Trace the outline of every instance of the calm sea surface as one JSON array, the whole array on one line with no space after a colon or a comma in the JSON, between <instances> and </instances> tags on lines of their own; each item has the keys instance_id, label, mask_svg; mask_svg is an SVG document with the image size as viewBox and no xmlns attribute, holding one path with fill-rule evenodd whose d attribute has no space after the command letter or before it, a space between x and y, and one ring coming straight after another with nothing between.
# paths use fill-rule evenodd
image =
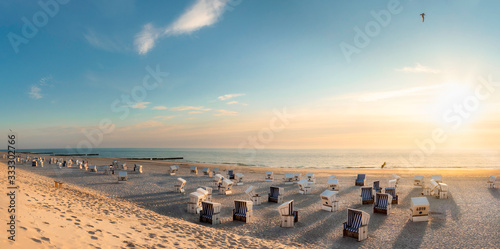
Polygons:
<instances>
[{"instance_id":1,"label":"calm sea surface","mask_svg":"<svg viewBox=\"0 0 500 249\"><path fill-rule=\"evenodd\" d=\"M95 149L90 153L96 153L101 157L130 158L147 158L184 157L178 162L191 162L254 166L302 168L336 168L359 167L372 167L379 168L385 161L387 167L440 168L500 168L500 152L496 150L471 150L449 151L437 151L428 155L415 150L338 150L334 149L326 150L296 150L272 149L256 150L252 153L235 149L207 149L143 148L104 148L102 149ZM76 152L63 149L34 149L26 151L35 152L49 152L65 154Z\"/></svg>"}]
</instances>

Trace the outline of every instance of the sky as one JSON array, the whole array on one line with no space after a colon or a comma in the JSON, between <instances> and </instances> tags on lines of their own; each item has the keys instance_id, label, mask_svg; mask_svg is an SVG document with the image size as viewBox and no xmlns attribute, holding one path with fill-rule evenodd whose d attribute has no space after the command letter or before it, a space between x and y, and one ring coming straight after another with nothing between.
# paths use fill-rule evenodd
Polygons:
<instances>
[{"instance_id":1,"label":"sky","mask_svg":"<svg viewBox=\"0 0 500 249\"><path fill-rule=\"evenodd\" d=\"M0 87L1 111L0 136L6 137L10 128L18 134L19 146L26 148L241 148L323 149L328 148L390 149L403 148L499 149L500 145L500 76L497 69L500 64L499 1L489 0L435 1L397 0L365 1L289 0L285 1L241 0L135 1L131 0L87 1L53 0L30 1L6 0L0 2Z\"/></svg>"}]
</instances>

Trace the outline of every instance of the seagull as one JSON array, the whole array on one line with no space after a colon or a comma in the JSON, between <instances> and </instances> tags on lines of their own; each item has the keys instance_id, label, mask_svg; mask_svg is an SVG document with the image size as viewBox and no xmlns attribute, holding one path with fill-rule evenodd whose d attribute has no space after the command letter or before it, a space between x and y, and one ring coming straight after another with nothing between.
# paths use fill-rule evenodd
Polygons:
<instances>
[{"instance_id":1,"label":"seagull","mask_svg":"<svg viewBox=\"0 0 500 249\"><path fill-rule=\"evenodd\" d=\"M424 22L424 19L425 13L421 13L420 15L422 16L422 22Z\"/></svg>"}]
</instances>

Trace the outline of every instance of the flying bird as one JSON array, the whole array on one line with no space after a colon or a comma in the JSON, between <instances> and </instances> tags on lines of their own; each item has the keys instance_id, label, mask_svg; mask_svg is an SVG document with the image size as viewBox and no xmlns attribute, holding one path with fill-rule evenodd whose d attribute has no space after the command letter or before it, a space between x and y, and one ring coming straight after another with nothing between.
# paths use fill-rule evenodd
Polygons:
<instances>
[{"instance_id":1,"label":"flying bird","mask_svg":"<svg viewBox=\"0 0 500 249\"><path fill-rule=\"evenodd\" d=\"M424 19L425 13L421 13L420 15L422 16L422 22L424 22Z\"/></svg>"}]
</instances>

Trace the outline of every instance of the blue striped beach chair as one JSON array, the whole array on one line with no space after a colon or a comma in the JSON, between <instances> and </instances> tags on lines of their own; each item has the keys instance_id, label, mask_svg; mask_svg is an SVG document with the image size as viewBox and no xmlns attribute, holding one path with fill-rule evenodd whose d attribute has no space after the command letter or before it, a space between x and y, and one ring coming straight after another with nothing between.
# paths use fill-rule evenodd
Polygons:
<instances>
[{"instance_id":1,"label":"blue striped beach chair","mask_svg":"<svg viewBox=\"0 0 500 249\"><path fill-rule=\"evenodd\" d=\"M200 222L205 222L213 225L215 224L219 224L221 223L220 216L221 203L216 203L204 201L202 203L202 209L200 213Z\"/></svg>"},{"instance_id":2,"label":"blue striped beach chair","mask_svg":"<svg viewBox=\"0 0 500 249\"><path fill-rule=\"evenodd\" d=\"M376 193L381 193L382 188L380 186L380 181L374 181L373 184L373 189L374 189Z\"/></svg>"},{"instance_id":3,"label":"blue striped beach chair","mask_svg":"<svg viewBox=\"0 0 500 249\"><path fill-rule=\"evenodd\" d=\"M386 194L380 193L376 193L375 201L373 209L374 214L375 213L382 213L388 215L390 212L391 208L391 204L390 199L392 199L392 197L390 194L384 193Z\"/></svg>"},{"instance_id":4,"label":"blue striped beach chair","mask_svg":"<svg viewBox=\"0 0 500 249\"><path fill-rule=\"evenodd\" d=\"M395 187L389 187L385 188L385 194L389 194L393 197L392 198L391 204L398 204L398 197L397 192Z\"/></svg>"},{"instance_id":5,"label":"blue striped beach chair","mask_svg":"<svg viewBox=\"0 0 500 249\"><path fill-rule=\"evenodd\" d=\"M347 222L343 222L343 237L351 237L356 238L361 241L367 238L368 232L368 226L370 218L369 214L360 210L353 209L347 208Z\"/></svg>"},{"instance_id":6,"label":"blue striped beach chair","mask_svg":"<svg viewBox=\"0 0 500 249\"><path fill-rule=\"evenodd\" d=\"M281 222L281 227L294 227L294 223L298 222L298 211L294 211L293 208L293 200L284 203L278 207L278 210L280 214Z\"/></svg>"},{"instance_id":7,"label":"blue striped beach chair","mask_svg":"<svg viewBox=\"0 0 500 249\"><path fill-rule=\"evenodd\" d=\"M268 195L268 202L272 202L281 203L283 202L284 188L272 186L270 188L270 192Z\"/></svg>"},{"instance_id":8,"label":"blue striped beach chair","mask_svg":"<svg viewBox=\"0 0 500 249\"><path fill-rule=\"evenodd\" d=\"M229 179L234 179L235 175L234 174L234 170L233 169L229 169L227 174Z\"/></svg>"},{"instance_id":9,"label":"blue striped beach chair","mask_svg":"<svg viewBox=\"0 0 500 249\"><path fill-rule=\"evenodd\" d=\"M361 198L362 204L372 204L374 203L373 192L372 187L362 187L361 190Z\"/></svg>"},{"instance_id":10,"label":"blue striped beach chair","mask_svg":"<svg viewBox=\"0 0 500 249\"><path fill-rule=\"evenodd\" d=\"M355 186L364 186L365 178L365 174L359 174L358 173L357 178L355 181Z\"/></svg>"},{"instance_id":11,"label":"blue striped beach chair","mask_svg":"<svg viewBox=\"0 0 500 249\"><path fill-rule=\"evenodd\" d=\"M233 221L242 221L248 223L252 222L253 206L253 202L251 201L240 200L236 200L234 201L235 207L233 210Z\"/></svg>"}]
</instances>

